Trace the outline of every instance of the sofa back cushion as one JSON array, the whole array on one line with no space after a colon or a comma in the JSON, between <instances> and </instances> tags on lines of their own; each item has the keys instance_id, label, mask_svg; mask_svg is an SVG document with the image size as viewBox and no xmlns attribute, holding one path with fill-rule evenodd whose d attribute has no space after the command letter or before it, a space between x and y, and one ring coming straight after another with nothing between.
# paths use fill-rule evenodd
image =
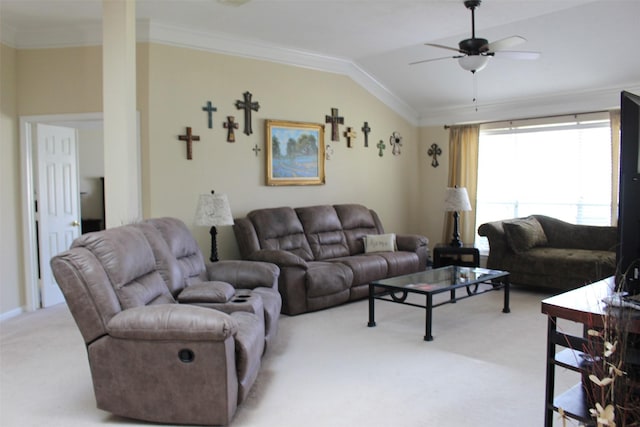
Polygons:
<instances>
[{"instance_id":1,"label":"sofa back cushion","mask_svg":"<svg viewBox=\"0 0 640 427\"><path fill-rule=\"evenodd\" d=\"M345 235L350 255L364 253L364 245L363 238L367 235L380 234L384 233L379 222L375 217L373 212L364 206L357 204L344 204L340 205L335 205L334 208L341 222L343 231Z\"/></svg>"},{"instance_id":2,"label":"sofa back cushion","mask_svg":"<svg viewBox=\"0 0 640 427\"><path fill-rule=\"evenodd\" d=\"M279 208L273 208L261 209L250 212L247 216L251 221L256 231L256 233L261 249L282 250L293 253L306 261L313 261L313 254L307 241L302 224L292 207L281 207Z\"/></svg>"},{"instance_id":3,"label":"sofa back cushion","mask_svg":"<svg viewBox=\"0 0 640 427\"><path fill-rule=\"evenodd\" d=\"M168 282L175 296L181 289L194 283L198 283L205 279L206 273L206 268L203 255L195 239L185 224L180 219L166 217L147 220L145 223L151 225L158 231L168 248L169 252L168 257L160 253L155 253L158 260L163 262L176 263L180 271L180 276L176 277L172 274ZM171 268L172 273L174 268L170 265L165 268ZM155 244L153 248L157 250Z\"/></svg>"},{"instance_id":4,"label":"sofa back cushion","mask_svg":"<svg viewBox=\"0 0 640 427\"><path fill-rule=\"evenodd\" d=\"M133 226L122 226L95 233L90 233L83 235L74 241L71 248L84 247L94 255L102 266L116 294L122 309L161 303L174 303L175 301L163 278L157 269L154 254L145 236L141 230Z\"/></svg>"},{"instance_id":5,"label":"sofa back cushion","mask_svg":"<svg viewBox=\"0 0 640 427\"><path fill-rule=\"evenodd\" d=\"M344 232L339 218L334 208L328 205L317 206L297 208L295 210L303 226L306 237L315 259L320 260L348 256L349 250Z\"/></svg>"}]
</instances>

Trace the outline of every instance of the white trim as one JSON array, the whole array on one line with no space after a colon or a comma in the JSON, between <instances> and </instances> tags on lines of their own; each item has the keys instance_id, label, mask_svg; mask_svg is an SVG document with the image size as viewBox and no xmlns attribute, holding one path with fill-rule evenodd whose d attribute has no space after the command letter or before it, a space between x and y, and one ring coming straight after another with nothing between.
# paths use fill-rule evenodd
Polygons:
<instances>
[{"instance_id":1,"label":"white trim","mask_svg":"<svg viewBox=\"0 0 640 427\"><path fill-rule=\"evenodd\" d=\"M512 120L534 117L581 113L582 112L608 110L620 107L620 93L624 90L636 93L640 92L640 85L637 81L626 85L579 92L569 92L526 98L491 104L478 104L478 112L473 105L461 105L445 109L422 111L420 126L451 124L480 123L489 121Z\"/></svg>"},{"instance_id":2,"label":"white trim","mask_svg":"<svg viewBox=\"0 0 640 427\"><path fill-rule=\"evenodd\" d=\"M35 224L35 209L33 171L33 159L32 126L37 123L56 124L62 122L72 122L103 121L102 113L81 113L77 114L70 114L27 116L20 116L20 150L22 171L21 175L22 205L24 209L23 222L23 237L24 245L23 249L24 263L25 290L26 302L25 307L26 311L33 311L40 308L39 288L37 274L38 265L37 256L37 246Z\"/></svg>"},{"instance_id":3,"label":"white trim","mask_svg":"<svg viewBox=\"0 0 640 427\"><path fill-rule=\"evenodd\" d=\"M15 317L19 316L19 315L24 313L25 311L24 307L19 307L14 309L0 314L0 322L2 322Z\"/></svg>"},{"instance_id":4,"label":"white trim","mask_svg":"<svg viewBox=\"0 0 640 427\"><path fill-rule=\"evenodd\" d=\"M254 40L240 39L219 33L199 32L171 26L152 23L139 23L138 41L145 41L172 46L202 50L210 52L272 62L320 71L345 75L349 77L414 126L418 125L419 117L418 112L393 93L372 76L365 71L357 64L347 59L322 55L315 53L283 47Z\"/></svg>"}]
</instances>

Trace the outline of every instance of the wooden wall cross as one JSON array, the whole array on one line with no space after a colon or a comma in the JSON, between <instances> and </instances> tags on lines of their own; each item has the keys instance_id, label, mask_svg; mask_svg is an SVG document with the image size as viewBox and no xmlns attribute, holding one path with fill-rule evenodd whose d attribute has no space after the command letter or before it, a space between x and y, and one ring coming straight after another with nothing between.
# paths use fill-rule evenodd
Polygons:
<instances>
[{"instance_id":1,"label":"wooden wall cross","mask_svg":"<svg viewBox=\"0 0 640 427\"><path fill-rule=\"evenodd\" d=\"M347 147L351 148L352 147L351 142L352 144L352 139L355 139L357 135L355 131L353 131L351 127L347 127L345 132L344 133L345 138L346 136L347 142Z\"/></svg>"},{"instance_id":2,"label":"wooden wall cross","mask_svg":"<svg viewBox=\"0 0 640 427\"><path fill-rule=\"evenodd\" d=\"M202 107L202 110L207 112L208 114L208 128L213 128L213 112L217 111L217 108L212 105L211 101L207 101L206 105Z\"/></svg>"},{"instance_id":3,"label":"wooden wall cross","mask_svg":"<svg viewBox=\"0 0 640 427\"><path fill-rule=\"evenodd\" d=\"M365 121L363 127L360 129L363 131L364 137L364 146L367 147L368 147L368 135L371 130L371 129L368 124L369 123Z\"/></svg>"},{"instance_id":4,"label":"wooden wall cross","mask_svg":"<svg viewBox=\"0 0 640 427\"><path fill-rule=\"evenodd\" d=\"M261 150L258 146L259 145L255 144L254 148L251 150L254 151L256 158Z\"/></svg>"},{"instance_id":5,"label":"wooden wall cross","mask_svg":"<svg viewBox=\"0 0 640 427\"><path fill-rule=\"evenodd\" d=\"M184 141L186 142L187 152L187 158L188 160L192 160L192 142L195 141L199 141L200 137L192 134L192 128L190 127L186 127L186 135L179 135L178 138L180 141Z\"/></svg>"},{"instance_id":6,"label":"wooden wall cross","mask_svg":"<svg viewBox=\"0 0 640 427\"><path fill-rule=\"evenodd\" d=\"M251 111L258 111L260 107L259 102L252 102L252 94L248 91L243 94L244 101L238 100L237 99L235 105L237 109L244 109L244 117L245 121L244 128L244 132L247 136L253 133L252 128L251 115L252 115Z\"/></svg>"},{"instance_id":7,"label":"wooden wall cross","mask_svg":"<svg viewBox=\"0 0 640 427\"><path fill-rule=\"evenodd\" d=\"M228 130L227 133L227 142L235 142L235 135L234 130L239 128L238 127L238 123L234 121L236 120L234 116L227 116L227 120L223 125L224 128Z\"/></svg>"},{"instance_id":8,"label":"wooden wall cross","mask_svg":"<svg viewBox=\"0 0 640 427\"><path fill-rule=\"evenodd\" d=\"M436 143L433 143L429 149L427 154L429 155L427 156L433 157L431 164L434 168L439 166L439 163L436 157L442 154L442 150L441 149Z\"/></svg>"},{"instance_id":9,"label":"wooden wall cross","mask_svg":"<svg viewBox=\"0 0 640 427\"><path fill-rule=\"evenodd\" d=\"M338 108L331 108L331 116L327 115L326 114L325 123L331 123L332 134L331 141L339 141L339 131L338 124L344 124L344 117L338 117Z\"/></svg>"},{"instance_id":10,"label":"wooden wall cross","mask_svg":"<svg viewBox=\"0 0 640 427\"><path fill-rule=\"evenodd\" d=\"M381 158L383 155L383 150L387 147L381 139L378 144L376 146L379 150L378 156L379 155Z\"/></svg>"}]
</instances>

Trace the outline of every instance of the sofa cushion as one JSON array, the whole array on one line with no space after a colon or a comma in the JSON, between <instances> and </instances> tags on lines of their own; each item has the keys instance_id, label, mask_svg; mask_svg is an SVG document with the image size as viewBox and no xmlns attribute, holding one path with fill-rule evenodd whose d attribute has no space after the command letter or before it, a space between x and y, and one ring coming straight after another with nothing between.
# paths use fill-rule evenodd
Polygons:
<instances>
[{"instance_id":1,"label":"sofa cushion","mask_svg":"<svg viewBox=\"0 0 640 427\"><path fill-rule=\"evenodd\" d=\"M250 212L247 216L254 225L261 249L266 250L284 250L292 253L307 261L313 260L313 254L305 236L303 226L295 212L291 207L281 207L279 208L261 209Z\"/></svg>"},{"instance_id":2,"label":"sofa cushion","mask_svg":"<svg viewBox=\"0 0 640 427\"><path fill-rule=\"evenodd\" d=\"M396 242L396 237L395 233L386 233L388 234L370 235L363 236L364 248L365 253L382 252L392 252L397 249Z\"/></svg>"},{"instance_id":3,"label":"sofa cushion","mask_svg":"<svg viewBox=\"0 0 640 427\"><path fill-rule=\"evenodd\" d=\"M178 296L178 301L181 303L204 303L208 302L215 303L224 303L230 300L235 295L235 288L228 283L219 281L211 281L207 282L203 282L191 285L182 290Z\"/></svg>"},{"instance_id":4,"label":"sofa cushion","mask_svg":"<svg viewBox=\"0 0 640 427\"><path fill-rule=\"evenodd\" d=\"M518 284L517 277L522 274L534 274L538 276L548 278L553 281L557 279L560 284L565 287L569 284L575 286L583 285L613 275L615 271L616 263L615 252L578 249L568 249L545 247L536 247L520 255L514 255L505 258L505 269L513 274L512 282ZM544 286L550 283L539 283Z\"/></svg>"},{"instance_id":5,"label":"sofa cushion","mask_svg":"<svg viewBox=\"0 0 640 427\"><path fill-rule=\"evenodd\" d=\"M506 238L510 248L516 253L521 253L537 246L543 246L547 244L547 238L541 225L535 217L530 216L530 217L515 220L503 223Z\"/></svg>"},{"instance_id":6,"label":"sofa cushion","mask_svg":"<svg viewBox=\"0 0 640 427\"><path fill-rule=\"evenodd\" d=\"M156 262L153 251L142 231L134 226L124 226L105 230L99 233L88 233L81 236L72 243L71 248L84 247L96 257L104 269L123 309L155 304L175 303L173 296L156 267Z\"/></svg>"},{"instance_id":7,"label":"sofa cushion","mask_svg":"<svg viewBox=\"0 0 640 427\"><path fill-rule=\"evenodd\" d=\"M354 255L333 260L333 261L341 263L350 268L353 273L353 279L352 286L357 286L388 277L388 265L386 260L377 254L361 255Z\"/></svg>"},{"instance_id":8,"label":"sofa cushion","mask_svg":"<svg viewBox=\"0 0 640 427\"><path fill-rule=\"evenodd\" d=\"M420 271L420 260L418 254L414 252L402 251L396 251L394 252L378 252L373 255L386 259L387 265L387 277L391 277L413 273Z\"/></svg>"},{"instance_id":9,"label":"sofa cushion","mask_svg":"<svg viewBox=\"0 0 640 427\"><path fill-rule=\"evenodd\" d=\"M379 230L373 215L369 209L364 206L356 204L343 204L334 206L342 225L349 249L351 255L364 253L364 243L362 238L366 235L379 234L383 233L383 230Z\"/></svg>"},{"instance_id":10,"label":"sofa cushion","mask_svg":"<svg viewBox=\"0 0 640 427\"><path fill-rule=\"evenodd\" d=\"M307 239L314 256L315 260L321 260L349 255L349 250L340 220L333 206L323 205L310 207L296 208L295 210L304 228Z\"/></svg>"}]
</instances>

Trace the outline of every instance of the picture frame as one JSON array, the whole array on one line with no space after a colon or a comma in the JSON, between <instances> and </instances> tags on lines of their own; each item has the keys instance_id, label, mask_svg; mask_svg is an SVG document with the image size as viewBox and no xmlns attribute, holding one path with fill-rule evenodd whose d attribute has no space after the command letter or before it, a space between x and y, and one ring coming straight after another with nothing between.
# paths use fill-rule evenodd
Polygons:
<instances>
[{"instance_id":1,"label":"picture frame","mask_svg":"<svg viewBox=\"0 0 640 427\"><path fill-rule=\"evenodd\" d=\"M270 186L315 185L325 185L325 155L324 124L275 120L266 120L266 175L266 184Z\"/></svg>"}]
</instances>

